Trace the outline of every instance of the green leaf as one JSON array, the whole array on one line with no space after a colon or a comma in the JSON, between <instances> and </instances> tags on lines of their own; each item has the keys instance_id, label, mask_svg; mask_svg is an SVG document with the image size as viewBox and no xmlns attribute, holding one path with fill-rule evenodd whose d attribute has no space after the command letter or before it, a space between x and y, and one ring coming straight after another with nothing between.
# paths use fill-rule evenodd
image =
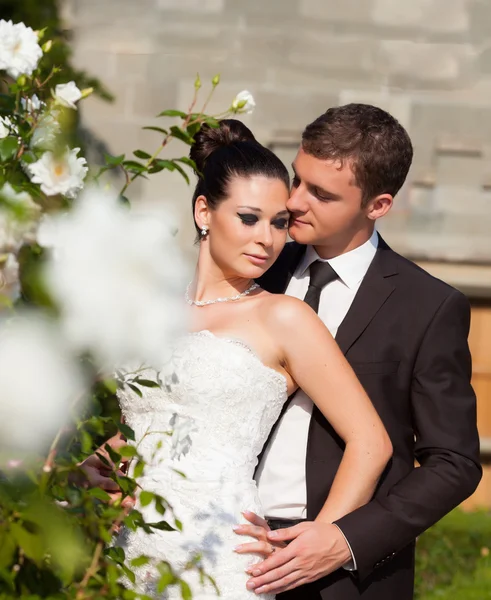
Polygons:
<instances>
[{"instance_id":1,"label":"green leaf","mask_svg":"<svg viewBox=\"0 0 491 600\"><path fill-rule=\"evenodd\" d=\"M188 584L183 580L180 581L181 595L183 600L190 600L192 599L192 595L191 590Z\"/></svg>"},{"instance_id":2,"label":"green leaf","mask_svg":"<svg viewBox=\"0 0 491 600\"><path fill-rule=\"evenodd\" d=\"M127 383L128 387L133 391L141 398L143 397L141 390L139 389L134 385L130 383Z\"/></svg>"},{"instance_id":3,"label":"green leaf","mask_svg":"<svg viewBox=\"0 0 491 600\"><path fill-rule=\"evenodd\" d=\"M127 424L123 423L119 423L118 426L120 432L124 435L126 439L131 441L135 441L135 434L132 428L127 425Z\"/></svg>"},{"instance_id":4,"label":"green leaf","mask_svg":"<svg viewBox=\"0 0 491 600\"><path fill-rule=\"evenodd\" d=\"M111 499L110 495L106 492L100 488L92 488L87 491L89 495L100 500L104 502L109 502Z\"/></svg>"},{"instance_id":5,"label":"green leaf","mask_svg":"<svg viewBox=\"0 0 491 600\"><path fill-rule=\"evenodd\" d=\"M108 154L104 154L104 157L107 165L114 167L119 166L123 162L125 158L124 154L117 156L112 156Z\"/></svg>"},{"instance_id":6,"label":"green leaf","mask_svg":"<svg viewBox=\"0 0 491 600\"><path fill-rule=\"evenodd\" d=\"M168 562L161 562L157 567L161 576L158 583L157 590L158 593L162 593L168 586L176 582L176 578Z\"/></svg>"},{"instance_id":7,"label":"green leaf","mask_svg":"<svg viewBox=\"0 0 491 600\"><path fill-rule=\"evenodd\" d=\"M190 137L194 139L197 133L200 129L202 124L201 122L197 122L189 125L186 129L186 130Z\"/></svg>"},{"instance_id":8,"label":"green leaf","mask_svg":"<svg viewBox=\"0 0 491 600\"><path fill-rule=\"evenodd\" d=\"M93 440L91 435L85 430L82 430L80 433L81 447L84 454L88 454L91 452L93 444Z\"/></svg>"},{"instance_id":9,"label":"green leaf","mask_svg":"<svg viewBox=\"0 0 491 600\"><path fill-rule=\"evenodd\" d=\"M126 457L131 458L137 455L137 450L134 446L128 445L119 448L118 451L121 455L122 457Z\"/></svg>"},{"instance_id":10,"label":"green leaf","mask_svg":"<svg viewBox=\"0 0 491 600\"><path fill-rule=\"evenodd\" d=\"M139 385L146 387L154 388L158 388L160 387L159 383L156 382L148 379L137 378L133 381Z\"/></svg>"},{"instance_id":11,"label":"green leaf","mask_svg":"<svg viewBox=\"0 0 491 600\"><path fill-rule=\"evenodd\" d=\"M174 159L175 161L180 162L190 167L194 170L198 170L194 161L188 157L185 156L180 158Z\"/></svg>"},{"instance_id":12,"label":"green leaf","mask_svg":"<svg viewBox=\"0 0 491 600\"><path fill-rule=\"evenodd\" d=\"M175 524L177 529L182 532L183 528L182 522L179 519L175 518L174 521Z\"/></svg>"},{"instance_id":13,"label":"green leaf","mask_svg":"<svg viewBox=\"0 0 491 600\"><path fill-rule=\"evenodd\" d=\"M152 165L155 163L156 164L164 169L167 169L171 171L174 171L176 167L173 161L164 159L156 159Z\"/></svg>"},{"instance_id":14,"label":"green leaf","mask_svg":"<svg viewBox=\"0 0 491 600\"><path fill-rule=\"evenodd\" d=\"M126 170L135 173L139 174L143 173L147 171L147 167L136 161L129 160L125 160L122 164Z\"/></svg>"},{"instance_id":15,"label":"green leaf","mask_svg":"<svg viewBox=\"0 0 491 600\"><path fill-rule=\"evenodd\" d=\"M126 565L122 563L120 566L123 571L128 578L131 582L133 584L135 584L136 580L136 577L134 572L129 569Z\"/></svg>"},{"instance_id":16,"label":"green leaf","mask_svg":"<svg viewBox=\"0 0 491 600\"><path fill-rule=\"evenodd\" d=\"M36 563L40 563L44 555L44 545L40 533L32 533L28 531L18 522L15 522L10 524L11 531L17 545L21 547L25 555Z\"/></svg>"},{"instance_id":17,"label":"green leaf","mask_svg":"<svg viewBox=\"0 0 491 600\"><path fill-rule=\"evenodd\" d=\"M184 472L181 471L174 468L172 468L172 471L180 476L185 479L187 478L187 477Z\"/></svg>"},{"instance_id":18,"label":"green leaf","mask_svg":"<svg viewBox=\"0 0 491 600\"><path fill-rule=\"evenodd\" d=\"M106 443L104 446L104 448L108 454L110 458L115 464L119 464L119 463L121 459L121 455L116 451L108 444Z\"/></svg>"},{"instance_id":19,"label":"green leaf","mask_svg":"<svg viewBox=\"0 0 491 600\"><path fill-rule=\"evenodd\" d=\"M95 453L97 457L101 460L101 462L109 468L112 469L112 465L111 464L108 460L106 456L105 456L100 452L96 451Z\"/></svg>"},{"instance_id":20,"label":"green leaf","mask_svg":"<svg viewBox=\"0 0 491 600\"><path fill-rule=\"evenodd\" d=\"M0 141L0 159L4 162L11 160L16 154L18 147L18 142L17 138L12 136L8 136L1 140Z\"/></svg>"},{"instance_id":21,"label":"green leaf","mask_svg":"<svg viewBox=\"0 0 491 600\"><path fill-rule=\"evenodd\" d=\"M0 531L0 569L8 568L12 563L14 559L16 548L16 544L14 539L11 533L8 528L2 527Z\"/></svg>"},{"instance_id":22,"label":"green leaf","mask_svg":"<svg viewBox=\"0 0 491 600\"><path fill-rule=\"evenodd\" d=\"M164 515L166 511L166 507L164 506L163 499L160 497L155 496L155 508L159 514Z\"/></svg>"},{"instance_id":23,"label":"green leaf","mask_svg":"<svg viewBox=\"0 0 491 600\"><path fill-rule=\"evenodd\" d=\"M37 158L33 152L27 151L29 152L23 152L25 153L21 156L21 160L23 163L30 164L37 161Z\"/></svg>"},{"instance_id":24,"label":"green leaf","mask_svg":"<svg viewBox=\"0 0 491 600\"><path fill-rule=\"evenodd\" d=\"M172 126L170 129L170 134L175 138L180 140L189 145L191 145L194 143L194 139L186 132L176 126Z\"/></svg>"},{"instance_id":25,"label":"green leaf","mask_svg":"<svg viewBox=\"0 0 491 600\"><path fill-rule=\"evenodd\" d=\"M145 130L150 130L158 132L164 134L162 135L167 135L168 133L169 132L165 129L158 127L152 126L149 126L141 128Z\"/></svg>"},{"instance_id":26,"label":"green leaf","mask_svg":"<svg viewBox=\"0 0 491 600\"><path fill-rule=\"evenodd\" d=\"M140 493L139 498L140 503L142 507L148 506L153 500L155 496L152 492L149 492L144 490Z\"/></svg>"},{"instance_id":27,"label":"green leaf","mask_svg":"<svg viewBox=\"0 0 491 600\"><path fill-rule=\"evenodd\" d=\"M188 185L189 185L190 182L189 177L182 167L176 163L174 163L175 165L176 170L180 173L185 180Z\"/></svg>"},{"instance_id":28,"label":"green leaf","mask_svg":"<svg viewBox=\"0 0 491 600\"><path fill-rule=\"evenodd\" d=\"M136 558L135 558L130 561L131 566L136 567L140 567L145 565L149 563L149 558L145 556L140 556Z\"/></svg>"},{"instance_id":29,"label":"green leaf","mask_svg":"<svg viewBox=\"0 0 491 600\"><path fill-rule=\"evenodd\" d=\"M138 461L134 468L133 473L134 478L136 479L140 478L143 474L145 463L142 461Z\"/></svg>"},{"instance_id":30,"label":"green leaf","mask_svg":"<svg viewBox=\"0 0 491 600\"><path fill-rule=\"evenodd\" d=\"M113 394L115 394L118 388L117 381L113 378L107 378L102 381L102 382L105 387L109 391Z\"/></svg>"},{"instance_id":31,"label":"green leaf","mask_svg":"<svg viewBox=\"0 0 491 600\"><path fill-rule=\"evenodd\" d=\"M141 159L145 159L147 160L151 158L151 155L144 151L140 150L135 150L133 153L136 157Z\"/></svg>"},{"instance_id":32,"label":"green leaf","mask_svg":"<svg viewBox=\"0 0 491 600\"><path fill-rule=\"evenodd\" d=\"M119 546L112 546L106 550L105 554L115 562L119 564L123 563L125 559L125 553L123 548Z\"/></svg>"},{"instance_id":33,"label":"green leaf","mask_svg":"<svg viewBox=\"0 0 491 600\"><path fill-rule=\"evenodd\" d=\"M170 525L167 521L163 520L162 521L151 523L147 523L148 526L154 529L160 530L163 531L176 531L176 529Z\"/></svg>"},{"instance_id":34,"label":"green leaf","mask_svg":"<svg viewBox=\"0 0 491 600\"><path fill-rule=\"evenodd\" d=\"M170 109L171 110L166 110L158 114L157 117L163 117L161 116L172 117L180 117L184 119L188 116L187 113L181 111Z\"/></svg>"}]
</instances>

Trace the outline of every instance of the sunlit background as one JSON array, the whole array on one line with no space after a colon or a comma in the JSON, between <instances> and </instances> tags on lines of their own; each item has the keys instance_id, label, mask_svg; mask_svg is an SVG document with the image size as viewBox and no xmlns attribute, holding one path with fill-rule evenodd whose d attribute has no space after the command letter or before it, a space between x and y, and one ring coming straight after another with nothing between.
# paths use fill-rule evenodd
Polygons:
<instances>
[{"instance_id":1,"label":"sunlit background","mask_svg":"<svg viewBox=\"0 0 491 600\"><path fill-rule=\"evenodd\" d=\"M80 106L81 131L89 157L95 160L104 153L129 154L137 147L152 153L159 143L158 133L141 130L143 126L164 124L154 116L166 107L187 110L198 71L205 87L218 72L222 79L208 108L209 113L224 109L239 90L251 90L258 105L253 114L242 117L261 142L269 146L289 165L295 155L303 127L329 107L350 102L368 102L388 110L407 128L415 147L415 157L408 181L396 200L393 212L378 227L386 240L395 249L468 295L472 305L471 349L473 357L473 382L478 398L478 416L485 473L477 492L465 503L464 509L491 508L491 387L491 2L484 0L62 0L59 5L62 28L73 51L72 65L97 78L115 98L111 103L94 94ZM130 196L178 223L180 245L192 257L194 232L190 206L191 190L177 173L136 180ZM462 525L475 533L482 524L472 519ZM468 568L467 562L445 564L441 569ZM53 5L53 0L35 0L36 7ZM449 527L462 532L459 518ZM11 0L0 0L0 19L2 6L12 6ZM438 598L469 598L456 593ZM487 545L474 550L486 557ZM431 558L430 544L423 547ZM169 152L176 157L174 144ZM484 592L475 598L487 598Z\"/></svg>"}]
</instances>

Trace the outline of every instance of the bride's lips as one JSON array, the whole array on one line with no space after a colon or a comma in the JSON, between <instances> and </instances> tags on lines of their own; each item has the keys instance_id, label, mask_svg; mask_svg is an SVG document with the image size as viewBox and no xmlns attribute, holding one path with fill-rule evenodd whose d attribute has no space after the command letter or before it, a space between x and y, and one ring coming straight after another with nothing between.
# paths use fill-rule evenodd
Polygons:
<instances>
[{"instance_id":1,"label":"bride's lips","mask_svg":"<svg viewBox=\"0 0 491 600\"><path fill-rule=\"evenodd\" d=\"M269 257L268 256L249 254L246 253L244 254L253 264L258 265L263 265L268 261Z\"/></svg>"}]
</instances>

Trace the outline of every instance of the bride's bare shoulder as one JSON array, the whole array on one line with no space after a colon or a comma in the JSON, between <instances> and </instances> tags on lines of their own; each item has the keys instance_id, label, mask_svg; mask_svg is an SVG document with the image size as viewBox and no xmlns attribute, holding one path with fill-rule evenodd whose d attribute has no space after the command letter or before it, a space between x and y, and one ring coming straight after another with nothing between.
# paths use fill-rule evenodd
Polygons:
<instances>
[{"instance_id":1,"label":"bride's bare shoulder","mask_svg":"<svg viewBox=\"0 0 491 600\"><path fill-rule=\"evenodd\" d=\"M280 326L287 324L291 325L293 320L299 325L299 323L318 319L316 313L302 300L283 294L272 294L268 293L263 299L265 313L271 322Z\"/></svg>"}]
</instances>

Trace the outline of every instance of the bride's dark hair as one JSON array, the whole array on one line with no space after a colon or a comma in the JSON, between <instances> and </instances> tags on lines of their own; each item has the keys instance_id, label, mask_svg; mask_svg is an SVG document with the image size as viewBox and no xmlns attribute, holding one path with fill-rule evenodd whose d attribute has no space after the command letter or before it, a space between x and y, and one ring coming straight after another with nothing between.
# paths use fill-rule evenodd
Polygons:
<instances>
[{"instance_id":1,"label":"bride's dark hair","mask_svg":"<svg viewBox=\"0 0 491 600\"><path fill-rule=\"evenodd\" d=\"M274 179L280 179L288 189L290 184L288 171L279 158L270 150L260 144L249 129L240 121L233 119L225 119L220 122L219 127L214 128L204 124L195 136L195 143L191 146L190 157L195 163L197 168L198 181L194 192L192 201L193 215L197 198L201 195L206 197L209 207L215 209L227 196L229 183L233 177L248 177L259 175ZM200 230L195 221L196 229L199 235Z\"/></svg>"}]
</instances>

